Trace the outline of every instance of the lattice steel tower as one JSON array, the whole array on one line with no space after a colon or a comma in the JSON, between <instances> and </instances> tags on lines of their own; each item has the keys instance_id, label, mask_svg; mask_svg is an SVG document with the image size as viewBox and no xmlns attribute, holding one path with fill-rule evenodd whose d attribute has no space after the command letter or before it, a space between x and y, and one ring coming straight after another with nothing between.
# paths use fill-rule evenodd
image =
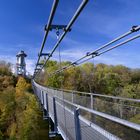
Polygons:
<instances>
[{"instance_id":1,"label":"lattice steel tower","mask_svg":"<svg viewBox=\"0 0 140 140\"><path fill-rule=\"evenodd\" d=\"M16 67L17 71L17 75L20 75L25 76L26 74L26 67L25 58L27 55L23 52L25 51L21 51L16 55L17 59Z\"/></svg>"}]
</instances>

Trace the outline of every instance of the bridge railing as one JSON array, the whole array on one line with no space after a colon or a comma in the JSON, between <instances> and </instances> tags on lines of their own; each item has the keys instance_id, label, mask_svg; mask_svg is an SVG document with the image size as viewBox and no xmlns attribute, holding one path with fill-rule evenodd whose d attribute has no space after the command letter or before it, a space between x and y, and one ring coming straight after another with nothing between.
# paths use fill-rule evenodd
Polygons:
<instances>
[{"instance_id":1,"label":"bridge railing","mask_svg":"<svg viewBox=\"0 0 140 140\"><path fill-rule=\"evenodd\" d=\"M52 119L55 125L55 131L59 131L62 134L63 138L72 140L73 139L83 140L87 139L91 140L94 138L93 137L98 140L111 139L125 139L129 140L134 139L139 139L140 134L139 133L140 129L140 125L136 124L120 118L101 112L98 111L98 107L96 110L91 106L92 100L90 99L93 99L90 94L84 94L85 96L84 95L83 97L83 93L77 92L70 92L66 91L47 88L42 86L34 82L32 82L34 90L41 103L42 103L44 108L49 112L49 115ZM139 100L137 101L133 99L129 99L126 101L130 101L139 103ZM110 97L119 100L125 100L122 98L114 97ZM77 93L79 95L74 95ZM94 99L93 101L93 106L94 104ZM78 96L78 98L76 97L74 96Z\"/></svg>"},{"instance_id":2,"label":"bridge railing","mask_svg":"<svg viewBox=\"0 0 140 140\"><path fill-rule=\"evenodd\" d=\"M112 115L126 120L132 121L134 121L130 119L137 115L140 114L140 100L136 99L125 98L112 96L99 94L83 92L76 91L70 90L57 89L53 89L60 93L61 96L65 96L63 98L74 103L90 108L96 110ZM51 92L51 89L50 90Z\"/></svg>"}]
</instances>

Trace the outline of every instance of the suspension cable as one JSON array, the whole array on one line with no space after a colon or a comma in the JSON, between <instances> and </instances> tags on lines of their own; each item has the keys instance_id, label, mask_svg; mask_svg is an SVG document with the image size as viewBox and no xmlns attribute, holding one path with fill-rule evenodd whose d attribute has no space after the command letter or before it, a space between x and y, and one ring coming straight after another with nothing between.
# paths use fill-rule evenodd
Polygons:
<instances>
[{"instance_id":1,"label":"suspension cable","mask_svg":"<svg viewBox=\"0 0 140 140\"><path fill-rule=\"evenodd\" d=\"M124 41L109 48L102 52L101 52L94 56L91 56L91 57L84 60L77 64L78 65L79 65L94 58L105 53L110 51L118 47L127 43L140 37L140 33L139 35L137 35Z\"/></svg>"},{"instance_id":2,"label":"suspension cable","mask_svg":"<svg viewBox=\"0 0 140 140\"><path fill-rule=\"evenodd\" d=\"M52 56L55 51L65 36L72 26L80 14L82 10L83 10L86 5L88 1L89 0L83 0L77 10L72 18L68 24L66 28L56 43L51 52L48 56L48 57L45 62L41 68L35 75L39 74L40 72L44 67L49 60Z\"/></svg>"},{"instance_id":3,"label":"suspension cable","mask_svg":"<svg viewBox=\"0 0 140 140\"><path fill-rule=\"evenodd\" d=\"M49 75L53 75L61 72L74 66L79 65L89 60L105 53L114 49L131 41L140 37L140 35L137 35L126 40L111 47L103 51L102 50L116 42L130 35L131 34L140 30L140 26L133 26L130 31L127 32L120 36L105 44L93 51L89 53L88 53L82 57L68 65L63 67L62 66L57 70L51 74ZM43 66L39 68L41 69L37 69L37 64L35 70L36 70L38 70L37 72L35 71L34 74L33 79L35 76L35 75L39 74L49 60L52 56L54 52L55 52L59 45L62 41L67 33L71 28L71 27L76 20L79 15L85 6L87 4L88 0L83 0L80 5L76 11L74 15L64 30L62 34L54 46L51 52L51 53L48 54L48 58L45 60L44 64L41 65ZM47 36L49 32L52 21L57 7L58 3L59 0L54 0L54 1L51 12L46 29L46 32L42 45L39 55L39 57L37 63L38 64L45 44L47 37Z\"/></svg>"},{"instance_id":4,"label":"suspension cable","mask_svg":"<svg viewBox=\"0 0 140 140\"><path fill-rule=\"evenodd\" d=\"M99 51L105 48L118 41L125 37L126 37L131 34L140 30L140 26L133 26L130 31L127 32L120 36L115 39L114 39L111 41L103 45L94 51L82 57L73 63L78 63L76 62L80 61L88 56L90 56L97 53Z\"/></svg>"},{"instance_id":5,"label":"suspension cable","mask_svg":"<svg viewBox=\"0 0 140 140\"><path fill-rule=\"evenodd\" d=\"M106 50L98 54L99 55L100 55L107 52L112 50L118 47L127 43L140 37L140 33L139 35L137 35L124 41L125 42L122 42Z\"/></svg>"},{"instance_id":6,"label":"suspension cable","mask_svg":"<svg viewBox=\"0 0 140 140\"><path fill-rule=\"evenodd\" d=\"M90 53L89 53L77 60L70 64L66 66L62 67L63 68L56 71L49 75L51 75L56 74L72 67L76 65L79 65L85 62L98 56L103 54L116 48L127 43L136 39L140 37L140 34L139 34L128 39L109 48L99 53L98 51L100 51L108 46L121 39L131 34L132 33L136 32L136 31L140 30L140 26L134 26L136 27L134 31L134 28L132 27L133 30L130 31L115 39L104 45L100 47L94 51ZM87 58L88 57L90 58ZM85 59L86 58L88 59Z\"/></svg>"},{"instance_id":7,"label":"suspension cable","mask_svg":"<svg viewBox=\"0 0 140 140\"><path fill-rule=\"evenodd\" d=\"M45 33L41 47L38 58L37 63L38 64L39 63L42 52L45 45L45 41L46 42L49 31L50 26L52 23L55 13L56 9L58 5L59 0L54 0L51 11L48 21L47 28L46 27ZM36 66L35 70L37 68L37 64Z\"/></svg>"}]
</instances>

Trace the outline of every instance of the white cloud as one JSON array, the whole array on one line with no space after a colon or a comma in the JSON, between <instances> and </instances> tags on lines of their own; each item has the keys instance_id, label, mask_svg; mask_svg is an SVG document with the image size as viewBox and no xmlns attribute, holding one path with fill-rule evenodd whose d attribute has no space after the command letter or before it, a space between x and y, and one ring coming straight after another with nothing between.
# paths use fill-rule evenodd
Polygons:
<instances>
[{"instance_id":1,"label":"white cloud","mask_svg":"<svg viewBox=\"0 0 140 140\"><path fill-rule=\"evenodd\" d=\"M85 51L80 50L76 49L78 50L71 49L70 51L70 49L68 50L61 51L60 55L61 54L62 61L73 61L83 56L84 54L85 56ZM57 60L58 60L59 52L57 51L54 56L54 59Z\"/></svg>"},{"instance_id":2,"label":"white cloud","mask_svg":"<svg viewBox=\"0 0 140 140\"><path fill-rule=\"evenodd\" d=\"M12 65L12 71L15 72L16 64L16 56L4 55L0 55L0 60L5 60L3 61L10 62ZM34 69L35 65L35 60L33 59L28 59L28 58L24 61L26 61L26 69L29 73L33 74Z\"/></svg>"},{"instance_id":3,"label":"white cloud","mask_svg":"<svg viewBox=\"0 0 140 140\"><path fill-rule=\"evenodd\" d=\"M35 66L35 60L33 59L27 59L26 62L26 68L27 72L30 72L28 73L33 74Z\"/></svg>"},{"instance_id":4,"label":"white cloud","mask_svg":"<svg viewBox=\"0 0 140 140\"><path fill-rule=\"evenodd\" d=\"M0 55L0 60L3 60L11 63L14 64L16 63L16 57L15 56L7 55Z\"/></svg>"},{"instance_id":5,"label":"white cloud","mask_svg":"<svg viewBox=\"0 0 140 140\"><path fill-rule=\"evenodd\" d=\"M122 52L121 49L122 48L118 48L114 50L113 50L102 55L94 58L94 60L92 59L91 58L90 62L99 63L103 63L111 65L120 65L120 64L124 65L128 67L134 68L138 68L140 67L139 60L139 56L134 53L136 52L132 51L130 51L129 52L128 47L124 47ZM85 56L88 51L86 50L91 50L88 52L91 52L95 50L95 46L94 48L90 45L85 45L85 47L84 48L84 43L83 46L78 47L69 49L62 50L61 53L61 57L62 61L70 61L72 62L84 56ZM60 52L56 51L53 56L53 59L59 61L59 53ZM133 50L132 46L131 49Z\"/></svg>"}]
</instances>

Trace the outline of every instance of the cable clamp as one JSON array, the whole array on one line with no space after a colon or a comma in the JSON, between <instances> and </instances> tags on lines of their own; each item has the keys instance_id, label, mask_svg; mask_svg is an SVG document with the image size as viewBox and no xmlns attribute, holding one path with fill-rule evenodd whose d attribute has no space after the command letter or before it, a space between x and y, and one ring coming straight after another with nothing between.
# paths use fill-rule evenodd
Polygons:
<instances>
[{"instance_id":1,"label":"cable clamp","mask_svg":"<svg viewBox=\"0 0 140 140\"><path fill-rule=\"evenodd\" d=\"M50 25L49 29L51 32L54 28L55 30L58 29L60 30L61 28L64 32L65 31L68 29L66 29L67 25ZM47 29L47 25L45 25L45 31L49 30ZM71 31L71 27L69 30L68 28L69 33Z\"/></svg>"},{"instance_id":2,"label":"cable clamp","mask_svg":"<svg viewBox=\"0 0 140 140\"><path fill-rule=\"evenodd\" d=\"M88 52L87 51L86 56L90 56L90 52Z\"/></svg>"},{"instance_id":3,"label":"cable clamp","mask_svg":"<svg viewBox=\"0 0 140 140\"><path fill-rule=\"evenodd\" d=\"M49 54L49 57L52 57L52 54Z\"/></svg>"},{"instance_id":4,"label":"cable clamp","mask_svg":"<svg viewBox=\"0 0 140 140\"><path fill-rule=\"evenodd\" d=\"M42 70L40 68L36 68L35 71Z\"/></svg>"},{"instance_id":5,"label":"cable clamp","mask_svg":"<svg viewBox=\"0 0 140 140\"><path fill-rule=\"evenodd\" d=\"M91 52L92 58L96 56L98 56L99 53L97 52L93 52L92 54Z\"/></svg>"},{"instance_id":6,"label":"cable clamp","mask_svg":"<svg viewBox=\"0 0 140 140\"><path fill-rule=\"evenodd\" d=\"M58 28L56 28L56 34L58 40L59 38L60 33Z\"/></svg>"},{"instance_id":7,"label":"cable clamp","mask_svg":"<svg viewBox=\"0 0 140 140\"><path fill-rule=\"evenodd\" d=\"M44 64L42 63L37 63L36 66L42 66Z\"/></svg>"},{"instance_id":8,"label":"cable clamp","mask_svg":"<svg viewBox=\"0 0 140 140\"><path fill-rule=\"evenodd\" d=\"M38 55L42 56L49 56L51 54L49 53L42 53Z\"/></svg>"},{"instance_id":9,"label":"cable clamp","mask_svg":"<svg viewBox=\"0 0 140 140\"><path fill-rule=\"evenodd\" d=\"M133 26L132 27L131 32L136 32L140 30L140 27L137 25ZM138 27L139 27L139 28L138 29Z\"/></svg>"}]
</instances>

